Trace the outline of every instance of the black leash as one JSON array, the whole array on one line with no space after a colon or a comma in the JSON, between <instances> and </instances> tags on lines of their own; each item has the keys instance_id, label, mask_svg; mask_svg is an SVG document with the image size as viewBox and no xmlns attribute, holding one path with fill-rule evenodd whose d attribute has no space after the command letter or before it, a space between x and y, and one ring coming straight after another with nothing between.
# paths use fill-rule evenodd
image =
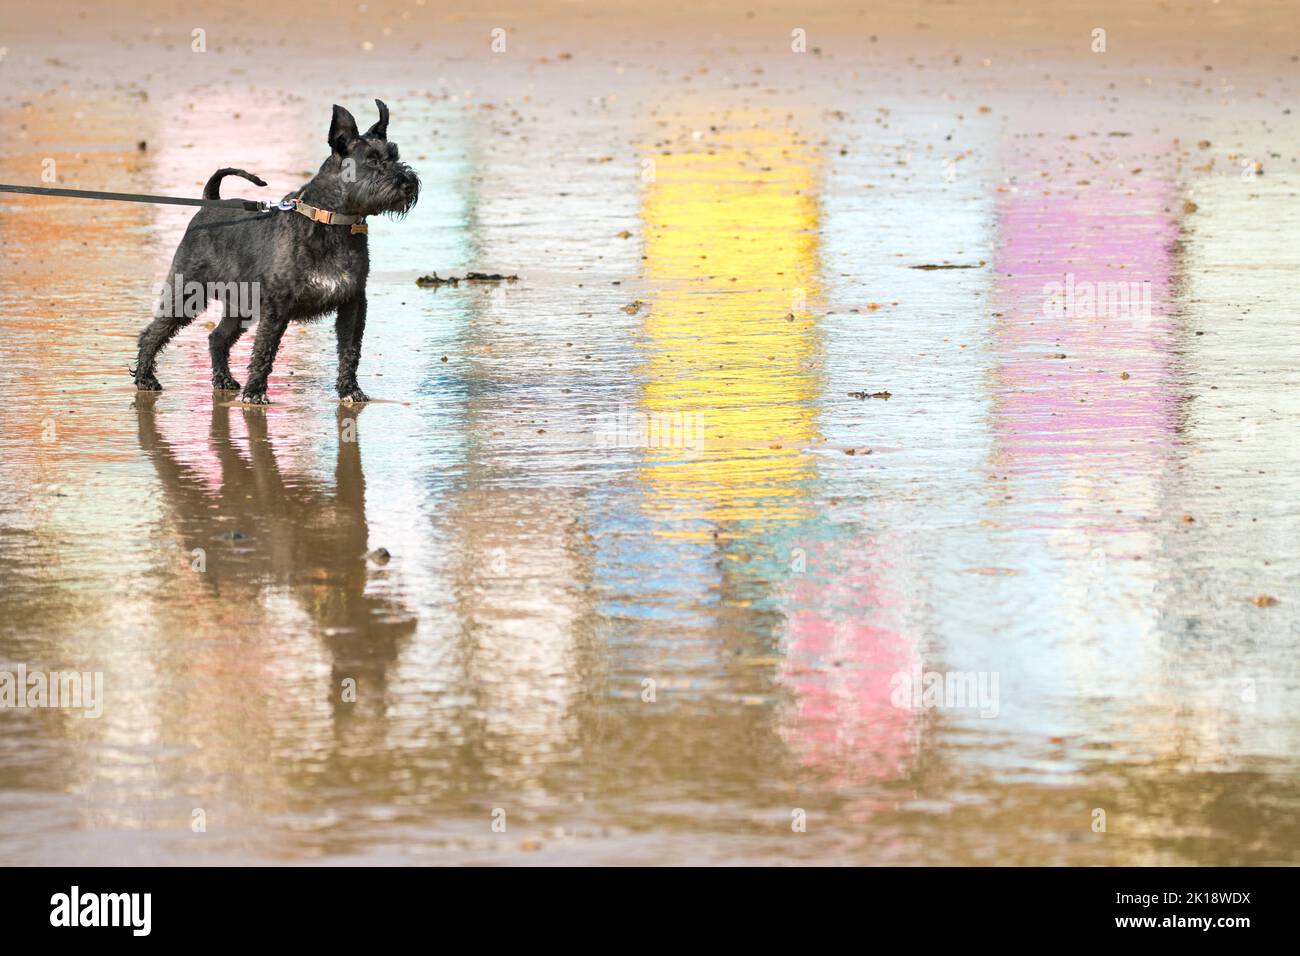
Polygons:
<instances>
[{"instance_id":1,"label":"black leash","mask_svg":"<svg viewBox=\"0 0 1300 956\"><path fill-rule=\"evenodd\" d=\"M227 199L195 199L95 191L0 184L0 192L101 200L194 206L237 208L252 211L268 211L275 208L283 208L280 203L233 198Z\"/></svg>"}]
</instances>

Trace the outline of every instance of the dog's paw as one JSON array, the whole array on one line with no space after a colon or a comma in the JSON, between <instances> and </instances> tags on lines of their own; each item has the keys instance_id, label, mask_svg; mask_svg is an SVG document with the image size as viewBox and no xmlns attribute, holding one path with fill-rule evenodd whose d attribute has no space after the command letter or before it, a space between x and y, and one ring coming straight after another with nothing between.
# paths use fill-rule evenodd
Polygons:
<instances>
[{"instance_id":1,"label":"dog's paw","mask_svg":"<svg viewBox=\"0 0 1300 956\"><path fill-rule=\"evenodd\" d=\"M243 387L230 374L226 373L213 374L212 383L214 390L223 391L240 391Z\"/></svg>"},{"instance_id":2,"label":"dog's paw","mask_svg":"<svg viewBox=\"0 0 1300 956\"><path fill-rule=\"evenodd\" d=\"M252 390L245 388L240 398L241 403L249 405L262 406L269 405L270 402L265 390Z\"/></svg>"},{"instance_id":3,"label":"dog's paw","mask_svg":"<svg viewBox=\"0 0 1300 956\"><path fill-rule=\"evenodd\" d=\"M358 387L353 388L341 394L340 399L343 404L350 405L360 403L364 403L370 401L369 397Z\"/></svg>"},{"instance_id":4,"label":"dog's paw","mask_svg":"<svg viewBox=\"0 0 1300 956\"><path fill-rule=\"evenodd\" d=\"M158 392L162 390L162 386L156 378L151 375L149 376L137 376L135 380L135 384L138 391L145 392Z\"/></svg>"}]
</instances>

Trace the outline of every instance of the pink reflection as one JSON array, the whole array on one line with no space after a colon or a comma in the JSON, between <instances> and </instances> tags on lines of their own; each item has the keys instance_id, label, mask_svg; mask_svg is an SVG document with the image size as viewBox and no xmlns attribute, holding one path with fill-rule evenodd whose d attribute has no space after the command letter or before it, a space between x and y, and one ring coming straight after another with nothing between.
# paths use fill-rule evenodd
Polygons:
<instances>
[{"instance_id":1,"label":"pink reflection","mask_svg":"<svg viewBox=\"0 0 1300 956\"><path fill-rule=\"evenodd\" d=\"M916 653L913 639L890 623L902 603L885 581L890 569L860 540L826 542L807 551L807 573L795 578L788 595L787 652L780 679L797 697L784 723L783 737L804 766L823 772L836 790L903 775L916 748L918 730L913 711L893 706L890 683L896 673L909 672Z\"/></svg>"},{"instance_id":2,"label":"pink reflection","mask_svg":"<svg viewBox=\"0 0 1300 956\"><path fill-rule=\"evenodd\" d=\"M254 465L254 441L264 443L271 457L286 473L295 474L309 471L315 463L312 446L293 437L317 432L320 426L305 410L292 408L272 408L255 412L270 422L270 435L255 439L249 432L249 415L234 402L236 397L232 393L227 403L217 405L209 416L187 410L157 417L158 437L166 443L172 464L207 492L217 496L223 488L223 468L228 468L237 459L245 468Z\"/></svg>"},{"instance_id":3,"label":"pink reflection","mask_svg":"<svg viewBox=\"0 0 1300 956\"><path fill-rule=\"evenodd\" d=\"M1134 467L1134 451L1157 436L1164 443L1173 435L1175 394L1170 386L1171 348L1170 306L1173 300L1174 244L1178 236L1173 156L1154 154L1166 147L1112 139L1101 149L1104 172L1059 171L1062 158L1020 151L1006 160L1020 187L1000 193L998 205L999 250L995 259L994 340L998 358L992 385L999 467L1026 473L1063 456L1116 457L1105 466L1122 470ZM1054 170L1051 180L1040 176L1043 169Z\"/></svg>"}]
</instances>

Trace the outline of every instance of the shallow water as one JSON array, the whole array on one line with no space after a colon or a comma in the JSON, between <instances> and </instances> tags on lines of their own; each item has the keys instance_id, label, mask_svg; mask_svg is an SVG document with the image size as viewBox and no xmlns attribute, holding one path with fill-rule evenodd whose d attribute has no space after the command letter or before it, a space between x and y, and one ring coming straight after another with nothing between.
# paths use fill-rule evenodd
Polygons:
<instances>
[{"instance_id":1,"label":"shallow water","mask_svg":"<svg viewBox=\"0 0 1300 956\"><path fill-rule=\"evenodd\" d=\"M425 180L422 202L403 223L376 222L362 386L381 401L355 410L335 404L330 323L291 329L276 365L269 410L230 407L208 390L205 316L163 355L161 396L136 396L125 372L156 281L189 216L182 209L6 197L0 204L0 570L0 663L105 674L102 717L55 709L0 711L0 854L13 863L455 862L1215 863L1296 863L1300 846L1297 606L1297 320L1290 308L1300 252L1293 80L1240 70L1232 90L1191 87L1192 68L1083 73L1063 97L1051 63L982 72L938 56L875 70L766 64L760 76L744 54L701 60L595 52L586 62L462 63L429 77L390 63L391 135ZM102 88L37 65L24 91L6 94L0 180L37 183L46 158L70 186L193 195L214 166L235 163L288 191L318 164L331 100L360 109L371 89L336 91L319 71L230 79L227 61ZM1050 283L1145 283L1151 307L1134 316L1050 311ZM898 695L903 677L972 674L979 700ZM517 282L420 289L415 276L517 272Z\"/></svg>"}]
</instances>

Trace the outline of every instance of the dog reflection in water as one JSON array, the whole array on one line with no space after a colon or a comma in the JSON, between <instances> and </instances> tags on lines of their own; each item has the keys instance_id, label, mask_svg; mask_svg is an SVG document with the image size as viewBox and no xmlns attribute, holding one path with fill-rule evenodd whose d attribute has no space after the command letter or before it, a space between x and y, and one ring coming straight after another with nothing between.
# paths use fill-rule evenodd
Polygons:
<instances>
[{"instance_id":1,"label":"dog reflection in water","mask_svg":"<svg viewBox=\"0 0 1300 956\"><path fill-rule=\"evenodd\" d=\"M158 425L153 395L140 395L136 402L140 446L155 466L172 527L177 529L187 555L203 548L206 566L198 577L212 598L211 607L226 615L257 606L265 593L280 590L290 593L312 621L332 661L331 698L337 719L359 712L383 715L387 673L406 638L416 630L415 618L391 598L366 592L371 572L359 430L360 406L339 406L335 421L338 432L333 486L308 475L283 474L268 436L268 415L214 402L207 450L181 457ZM247 449L231 432L231 417L241 416L247 433Z\"/></svg>"}]
</instances>

